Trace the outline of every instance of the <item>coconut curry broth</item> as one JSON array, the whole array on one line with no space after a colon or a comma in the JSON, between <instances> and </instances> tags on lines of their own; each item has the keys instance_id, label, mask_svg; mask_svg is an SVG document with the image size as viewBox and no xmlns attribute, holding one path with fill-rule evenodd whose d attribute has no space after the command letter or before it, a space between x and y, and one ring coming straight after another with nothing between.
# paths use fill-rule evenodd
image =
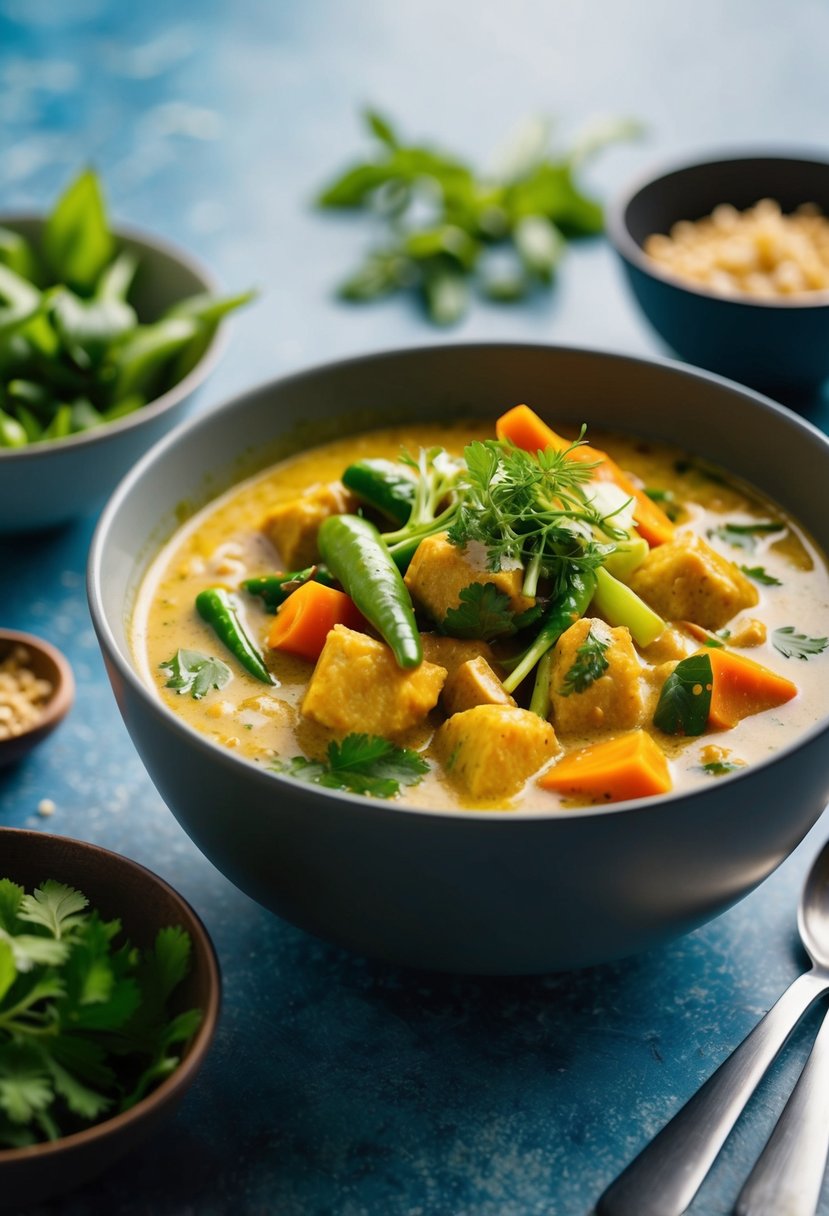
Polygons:
<instances>
[{"instance_id":1,"label":"coconut curry broth","mask_svg":"<svg viewBox=\"0 0 829 1216\"><path fill-rule=\"evenodd\" d=\"M347 466L366 457L396 459L400 452L440 446L457 456L471 440L492 438L492 425L466 423L388 428L332 442L284 461L237 486L194 516L159 553L142 586L134 618L134 648L145 678L169 708L218 743L265 767L276 757L323 757L333 733L302 716L300 709L314 664L264 646L273 619L253 596L241 595L248 631L262 646L275 683L268 688L241 669L194 610L194 599L205 587L223 585L235 592L243 579L287 568L262 530L262 521L275 506L298 497L310 487L337 481ZM758 585L759 602L728 621L732 639L752 643L735 651L796 682L798 695L779 707L745 718L731 730L709 731L696 738L671 737L652 726L652 710L671 662L695 649L692 644L678 652L668 633L640 655L650 708L644 725L668 757L674 789L706 785L731 765L750 765L767 757L825 714L823 655L802 663L783 656L770 644L774 628L793 625L800 634L823 637L829 608L829 580L824 559L797 525L759 493L665 445L590 431L590 441L639 478L676 517L678 527L695 531L731 562L761 568L781 585ZM599 799L567 796L540 788L534 772L517 796L480 799L459 789L436 758L431 741L444 716L438 708L395 743L424 752L433 762L421 783L401 792L401 799L414 805L451 809L501 807L542 810L590 803ZM167 688L160 667L181 647L224 658L234 671L227 686L196 700ZM726 523L750 524L759 520L783 521L787 527L772 534L737 535L737 547L710 533ZM559 732L556 757L623 732ZM517 704L527 706L527 693Z\"/></svg>"}]
</instances>

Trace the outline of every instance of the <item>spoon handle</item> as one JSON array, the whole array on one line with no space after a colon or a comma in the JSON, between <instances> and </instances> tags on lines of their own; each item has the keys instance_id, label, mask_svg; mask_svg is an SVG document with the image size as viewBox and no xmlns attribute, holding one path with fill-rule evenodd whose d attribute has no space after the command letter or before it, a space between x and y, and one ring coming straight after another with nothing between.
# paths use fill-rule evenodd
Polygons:
<instances>
[{"instance_id":1,"label":"spoon handle","mask_svg":"<svg viewBox=\"0 0 829 1216\"><path fill-rule=\"evenodd\" d=\"M734 1216L816 1216L829 1148L829 1013L823 1022L808 1060L770 1138L738 1198Z\"/></svg>"},{"instance_id":2,"label":"spoon handle","mask_svg":"<svg viewBox=\"0 0 829 1216\"><path fill-rule=\"evenodd\" d=\"M756 1086L808 1008L829 986L829 974L811 971L797 978L753 1030L699 1090L606 1190L596 1206L597 1216L681 1216L691 1202Z\"/></svg>"}]
</instances>

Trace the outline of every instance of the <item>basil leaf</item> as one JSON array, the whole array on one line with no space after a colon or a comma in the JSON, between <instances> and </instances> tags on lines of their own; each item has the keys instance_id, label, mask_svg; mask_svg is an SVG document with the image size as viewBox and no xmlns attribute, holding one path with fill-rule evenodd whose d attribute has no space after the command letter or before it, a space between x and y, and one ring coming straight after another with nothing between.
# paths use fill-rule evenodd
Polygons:
<instances>
[{"instance_id":1,"label":"basil leaf","mask_svg":"<svg viewBox=\"0 0 829 1216\"><path fill-rule=\"evenodd\" d=\"M713 672L710 657L706 653L691 656L679 662L673 672L664 683L654 715L654 724L665 733L693 736L702 734L706 729L710 708L713 683Z\"/></svg>"}]
</instances>

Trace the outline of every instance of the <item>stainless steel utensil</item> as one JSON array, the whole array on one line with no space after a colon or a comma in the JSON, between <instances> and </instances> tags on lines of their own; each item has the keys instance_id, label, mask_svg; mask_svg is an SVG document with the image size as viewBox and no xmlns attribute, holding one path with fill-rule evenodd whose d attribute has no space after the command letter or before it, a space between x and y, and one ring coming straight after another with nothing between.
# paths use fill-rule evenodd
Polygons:
<instances>
[{"instance_id":1,"label":"stainless steel utensil","mask_svg":"<svg viewBox=\"0 0 829 1216\"><path fill-rule=\"evenodd\" d=\"M597 1216L681 1216L691 1202L758 1083L810 1006L829 988L829 842L816 858L805 882L798 911L798 930L813 967L795 980L745 1040L602 1195L596 1207Z\"/></svg>"}]
</instances>

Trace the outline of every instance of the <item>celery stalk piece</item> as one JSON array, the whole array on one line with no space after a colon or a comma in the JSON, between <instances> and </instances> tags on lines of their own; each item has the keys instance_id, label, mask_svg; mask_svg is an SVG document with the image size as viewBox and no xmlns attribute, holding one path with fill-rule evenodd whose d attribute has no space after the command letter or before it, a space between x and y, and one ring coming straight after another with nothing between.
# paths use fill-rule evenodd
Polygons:
<instances>
[{"instance_id":1,"label":"celery stalk piece","mask_svg":"<svg viewBox=\"0 0 829 1216\"><path fill-rule=\"evenodd\" d=\"M666 627L666 622L660 617L638 596L628 587L603 568L596 570L596 586L592 603L596 610L613 626L627 626L636 644L643 648L657 639Z\"/></svg>"},{"instance_id":2,"label":"celery stalk piece","mask_svg":"<svg viewBox=\"0 0 829 1216\"><path fill-rule=\"evenodd\" d=\"M641 564L649 551L649 544L640 536L632 535L629 540L620 542L616 549L605 559L604 568L614 577L625 582L630 576Z\"/></svg>"}]
</instances>

